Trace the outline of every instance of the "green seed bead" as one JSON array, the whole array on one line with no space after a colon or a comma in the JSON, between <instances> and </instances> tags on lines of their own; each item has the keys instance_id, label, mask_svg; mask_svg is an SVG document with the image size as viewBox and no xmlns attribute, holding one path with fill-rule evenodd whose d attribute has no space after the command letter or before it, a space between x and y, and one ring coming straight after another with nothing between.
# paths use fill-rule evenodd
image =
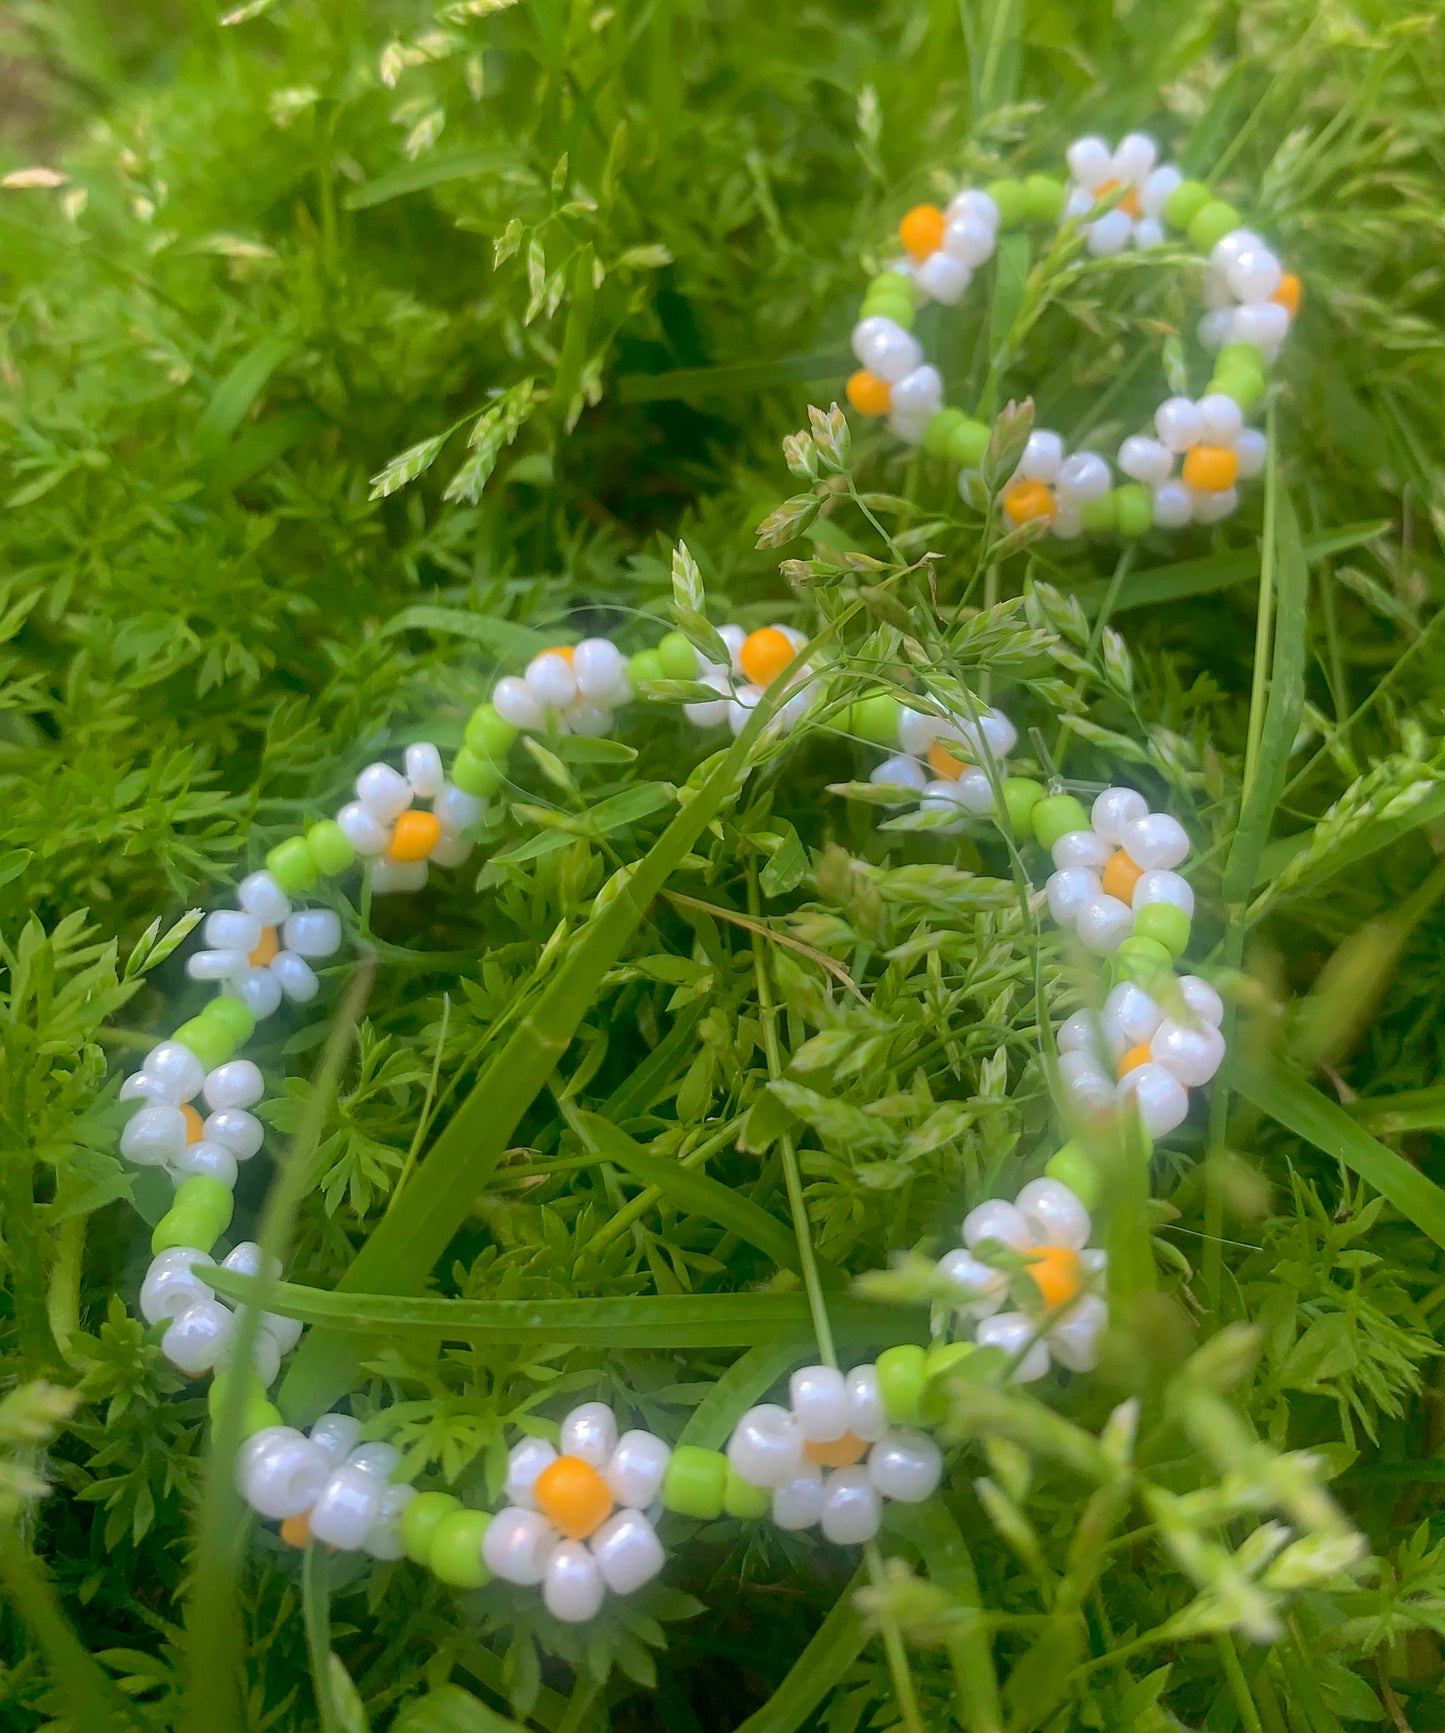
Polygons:
<instances>
[{"instance_id":1,"label":"green seed bead","mask_svg":"<svg viewBox=\"0 0 1445 1733\"><path fill-rule=\"evenodd\" d=\"M888 1348L878 1355L876 1365L879 1392L890 1421L895 1424L911 1424L918 1418L920 1404L926 1382L926 1354L923 1348L915 1344L904 1344Z\"/></svg>"},{"instance_id":2,"label":"green seed bead","mask_svg":"<svg viewBox=\"0 0 1445 1733\"><path fill-rule=\"evenodd\" d=\"M1236 208L1224 201L1212 200L1198 209L1187 225L1187 237L1192 246L1207 255L1224 236L1240 226L1242 219Z\"/></svg>"},{"instance_id":3,"label":"green seed bead","mask_svg":"<svg viewBox=\"0 0 1445 1733\"><path fill-rule=\"evenodd\" d=\"M240 1044L229 1032L226 1026L204 1014L189 1020L174 1031L172 1039L188 1047L208 1072L232 1057ZM219 999L212 1004L221 1003Z\"/></svg>"},{"instance_id":4,"label":"green seed bead","mask_svg":"<svg viewBox=\"0 0 1445 1733\"><path fill-rule=\"evenodd\" d=\"M915 317L915 307L911 293L906 296L891 294L867 296L861 304L859 314L860 319L877 316L888 318L905 330L911 330Z\"/></svg>"},{"instance_id":5,"label":"green seed bead","mask_svg":"<svg viewBox=\"0 0 1445 1733\"><path fill-rule=\"evenodd\" d=\"M980 463L987 449L991 435L991 429L981 421L967 418L954 431L947 454L949 459L963 468L974 468Z\"/></svg>"},{"instance_id":6,"label":"green seed bead","mask_svg":"<svg viewBox=\"0 0 1445 1733\"><path fill-rule=\"evenodd\" d=\"M459 1508L442 1517L433 1531L427 1564L440 1581L459 1588L479 1588L491 1580L491 1574L482 1560L481 1549L484 1536L492 1521L491 1513L467 1508Z\"/></svg>"},{"instance_id":7,"label":"green seed bead","mask_svg":"<svg viewBox=\"0 0 1445 1733\"><path fill-rule=\"evenodd\" d=\"M181 1208L173 1204L156 1225L151 1236L151 1247L153 1255L178 1247L210 1252L221 1232L203 1212Z\"/></svg>"},{"instance_id":8,"label":"green seed bead","mask_svg":"<svg viewBox=\"0 0 1445 1733\"><path fill-rule=\"evenodd\" d=\"M1021 776L1011 776L1004 779L1002 789L1010 830L1016 839L1025 839L1031 832L1033 810L1045 795L1044 787L1034 779Z\"/></svg>"},{"instance_id":9,"label":"green seed bead","mask_svg":"<svg viewBox=\"0 0 1445 1733\"><path fill-rule=\"evenodd\" d=\"M267 1397L249 1398L243 1411L241 1436L243 1441L270 1427L283 1425L284 1421L279 1409Z\"/></svg>"},{"instance_id":10,"label":"green seed bead","mask_svg":"<svg viewBox=\"0 0 1445 1733\"><path fill-rule=\"evenodd\" d=\"M230 1224L234 1211L233 1191L222 1181L210 1175L195 1175L184 1180L177 1188L173 1207L198 1214L205 1220L218 1223L210 1239L218 1238Z\"/></svg>"},{"instance_id":11,"label":"green seed bead","mask_svg":"<svg viewBox=\"0 0 1445 1733\"><path fill-rule=\"evenodd\" d=\"M266 867L281 889L288 895L309 891L316 883L317 867L303 836L297 835L286 839L271 849L266 856Z\"/></svg>"},{"instance_id":12,"label":"green seed bead","mask_svg":"<svg viewBox=\"0 0 1445 1733\"><path fill-rule=\"evenodd\" d=\"M843 724L847 731L879 746L896 746L902 705L900 701L890 693L875 693L857 701L844 713Z\"/></svg>"},{"instance_id":13,"label":"green seed bead","mask_svg":"<svg viewBox=\"0 0 1445 1733\"><path fill-rule=\"evenodd\" d=\"M325 877L339 877L350 869L356 862L356 851L334 820L323 820L307 832L306 845L320 874Z\"/></svg>"},{"instance_id":14,"label":"green seed bead","mask_svg":"<svg viewBox=\"0 0 1445 1733\"><path fill-rule=\"evenodd\" d=\"M1035 837L1043 848L1051 850L1055 842L1064 834L1090 828L1090 821L1081 803L1071 795L1046 796L1033 807L1032 816Z\"/></svg>"},{"instance_id":15,"label":"green seed bead","mask_svg":"<svg viewBox=\"0 0 1445 1733\"><path fill-rule=\"evenodd\" d=\"M1230 398L1246 413L1258 402L1265 389L1265 381L1261 375L1242 368L1232 367L1217 369L1207 387L1207 392L1221 394Z\"/></svg>"},{"instance_id":16,"label":"green seed bead","mask_svg":"<svg viewBox=\"0 0 1445 1733\"><path fill-rule=\"evenodd\" d=\"M664 1509L701 1520L715 1520L723 1512L729 1465L722 1452L682 1444L674 1450L666 1468L660 1494Z\"/></svg>"},{"instance_id":17,"label":"green seed bead","mask_svg":"<svg viewBox=\"0 0 1445 1733\"><path fill-rule=\"evenodd\" d=\"M1016 227L1027 215L1027 198L1024 183L1014 178L1001 178L988 184L985 190L998 209L1000 228Z\"/></svg>"},{"instance_id":18,"label":"green seed bead","mask_svg":"<svg viewBox=\"0 0 1445 1733\"><path fill-rule=\"evenodd\" d=\"M660 681L666 677L664 671L661 658L656 650L644 650L631 656L628 663L629 681L635 686L640 683Z\"/></svg>"},{"instance_id":19,"label":"green seed bead","mask_svg":"<svg viewBox=\"0 0 1445 1733\"><path fill-rule=\"evenodd\" d=\"M1056 223L1062 214L1065 197L1064 183L1053 177L1042 174L1031 174L1023 181L1024 213L1028 220L1040 222Z\"/></svg>"},{"instance_id":20,"label":"green seed bead","mask_svg":"<svg viewBox=\"0 0 1445 1733\"><path fill-rule=\"evenodd\" d=\"M1140 935L1136 930L1108 960L1106 975L1112 985L1124 980L1132 981L1148 990L1163 975L1173 975L1173 957L1169 949L1156 939Z\"/></svg>"},{"instance_id":21,"label":"green seed bead","mask_svg":"<svg viewBox=\"0 0 1445 1733\"><path fill-rule=\"evenodd\" d=\"M204 1009L200 1020L223 1031L232 1038L238 1047L250 1040L255 1031L256 1023L255 1016L241 999L227 995L219 995Z\"/></svg>"},{"instance_id":22,"label":"green seed bead","mask_svg":"<svg viewBox=\"0 0 1445 1733\"><path fill-rule=\"evenodd\" d=\"M1169 196L1164 207L1164 219L1175 230L1187 231L1194 217L1211 202L1211 195L1207 185L1197 180L1184 180Z\"/></svg>"},{"instance_id":23,"label":"green seed bead","mask_svg":"<svg viewBox=\"0 0 1445 1733\"><path fill-rule=\"evenodd\" d=\"M1133 936L1155 940L1167 948L1175 960L1182 956L1188 945L1191 927L1190 917L1180 908L1171 903L1159 902L1146 905L1135 913Z\"/></svg>"},{"instance_id":24,"label":"green seed bead","mask_svg":"<svg viewBox=\"0 0 1445 1733\"><path fill-rule=\"evenodd\" d=\"M696 680L699 672L699 654L686 635L678 630L665 635L656 647L665 678L681 680Z\"/></svg>"},{"instance_id":25,"label":"green seed bead","mask_svg":"<svg viewBox=\"0 0 1445 1733\"><path fill-rule=\"evenodd\" d=\"M925 429L922 442L925 449L931 456L943 458L949 455L949 441L956 428L967 420L963 412L955 408L944 408L937 411Z\"/></svg>"},{"instance_id":26,"label":"green seed bead","mask_svg":"<svg viewBox=\"0 0 1445 1733\"><path fill-rule=\"evenodd\" d=\"M462 791L476 798L485 798L495 794L502 786L503 774L497 765L464 746L457 753L452 765L452 780Z\"/></svg>"},{"instance_id":27,"label":"green seed bead","mask_svg":"<svg viewBox=\"0 0 1445 1733\"><path fill-rule=\"evenodd\" d=\"M1251 344L1231 341L1220 349L1216 358L1215 372L1239 369L1256 374L1263 383L1266 375L1265 364L1261 352Z\"/></svg>"},{"instance_id":28,"label":"green seed bead","mask_svg":"<svg viewBox=\"0 0 1445 1733\"><path fill-rule=\"evenodd\" d=\"M933 1345L926 1352L924 1374L927 1381L919 1403L919 1419L927 1426L939 1426L947 1419L949 1403L948 1394L939 1381L945 1378L978 1349L973 1342L941 1342Z\"/></svg>"},{"instance_id":29,"label":"green seed bead","mask_svg":"<svg viewBox=\"0 0 1445 1733\"><path fill-rule=\"evenodd\" d=\"M448 1493L440 1491L422 1491L405 1505L401 1520L401 1537L406 1556L416 1563L425 1566L429 1562L433 1538L441 1522L452 1513L461 1509L460 1500Z\"/></svg>"},{"instance_id":30,"label":"green seed bead","mask_svg":"<svg viewBox=\"0 0 1445 1733\"><path fill-rule=\"evenodd\" d=\"M1101 535L1112 534L1117 528L1117 490L1111 489L1098 498L1087 502L1082 506L1080 516L1083 528L1088 534Z\"/></svg>"},{"instance_id":31,"label":"green seed bead","mask_svg":"<svg viewBox=\"0 0 1445 1733\"><path fill-rule=\"evenodd\" d=\"M1153 515L1152 495L1148 489L1138 484L1127 484L1114 490L1116 523L1120 534L1132 539L1144 535L1152 525Z\"/></svg>"},{"instance_id":32,"label":"green seed bead","mask_svg":"<svg viewBox=\"0 0 1445 1733\"><path fill-rule=\"evenodd\" d=\"M208 1412L213 1423L218 1421L234 1376L233 1368L223 1367L215 1372L207 1394ZM267 1401L266 1387L252 1370L246 1378L246 1398L248 1403L256 1400Z\"/></svg>"},{"instance_id":33,"label":"green seed bead","mask_svg":"<svg viewBox=\"0 0 1445 1733\"><path fill-rule=\"evenodd\" d=\"M1061 1147L1045 1164L1044 1174L1068 1187L1089 1210L1095 1209L1099 1194L1099 1177L1095 1164L1076 1142L1072 1140Z\"/></svg>"},{"instance_id":34,"label":"green seed bead","mask_svg":"<svg viewBox=\"0 0 1445 1733\"><path fill-rule=\"evenodd\" d=\"M756 1487L744 1480L729 1462L727 1466L723 1500L723 1511L728 1516L744 1520L757 1520L767 1515L771 1508L771 1493L766 1489Z\"/></svg>"},{"instance_id":35,"label":"green seed bead","mask_svg":"<svg viewBox=\"0 0 1445 1733\"><path fill-rule=\"evenodd\" d=\"M478 706L469 718L464 735L465 746L478 756L496 763L504 763L516 739L518 730L498 713L490 703Z\"/></svg>"},{"instance_id":36,"label":"green seed bead","mask_svg":"<svg viewBox=\"0 0 1445 1733\"><path fill-rule=\"evenodd\" d=\"M911 279L897 272L886 271L878 275L870 284L867 293L872 294L885 292L906 298L912 305L913 287Z\"/></svg>"}]
</instances>

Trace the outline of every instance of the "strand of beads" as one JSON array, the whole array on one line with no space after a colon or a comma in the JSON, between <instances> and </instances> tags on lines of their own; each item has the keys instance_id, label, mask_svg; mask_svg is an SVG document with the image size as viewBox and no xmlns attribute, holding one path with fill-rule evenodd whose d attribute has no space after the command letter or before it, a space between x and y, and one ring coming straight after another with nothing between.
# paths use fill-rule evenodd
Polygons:
<instances>
[{"instance_id":1,"label":"strand of beads","mask_svg":"<svg viewBox=\"0 0 1445 1733\"><path fill-rule=\"evenodd\" d=\"M1001 493L1001 508L1010 525L1040 522L1061 538L1109 534L1138 537L1151 528L1220 521L1239 506L1237 483L1259 475L1267 457L1263 435L1244 426L1244 418L1257 404L1301 302L1301 285L1236 209L1159 159L1153 139L1133 132L1112 149L1100 137L1081 138L1068 148L1068 183L1041 174L960 191L945 208L917 205L898 225L904 252L868 285L851 341L860 368L847 381L848 400L861 415L886 416L897 437L957 465L962 497L977 498L977 471L991 436L986 422L944 404L944 382L913 331L916 315L928 302L956 305L997 248L999 233L1027 223L1076 225L1086 250L1099 259L1161 247L1171 229L1194 250L1201 270L1206 311L1198 324L1199 341L1217 356L1206 391L1197 400L1175 395L1162 401L1152 417L1152 432L1127 437L1113 460L1126 480L1118 485L1107 457L1090 449L1068 453L1063 438L1051 429L1036 429Z\"/></svg>"}]
</instances>

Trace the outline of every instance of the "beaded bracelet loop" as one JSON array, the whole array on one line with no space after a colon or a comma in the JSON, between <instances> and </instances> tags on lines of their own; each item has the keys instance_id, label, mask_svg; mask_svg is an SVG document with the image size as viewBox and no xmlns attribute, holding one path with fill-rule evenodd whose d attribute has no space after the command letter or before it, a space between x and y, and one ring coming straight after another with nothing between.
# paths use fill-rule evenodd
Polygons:
<instances>
[{"instance_id":1,"label":"beaded bracelet loop","mask_svg":"<svg viewBox=\"0 0 1445 1733\"><path fill-rule=\"evenodd\" d=\"M1157 144L1143 133L1130 133L1112 150L1101 137L1082 137L1068 148L1068 183L1041 174L962 190L944 208L920 204L898 226L904 252L868 285L851 341L860 368L847 380L847 400L860 415L885 416L898 438L959 466L959 489L967 500L991 435L985 422L944 404L944 381L912 332L917 312L931 302L955 306L996 249L998 233L1028 222L1071 225L1096 259L1161 247L1170 229L1184 237L1202 267L1204 304L1197 337L1217 358L1202 397L1168 396L1154 412L1151 432L1126 437L1112 461L1127 480L1117 485L1108 458L1091 450L1067 453L1060 434L1035 429L1001 495L1002 510L1013 527L1037 521L1065 540L1087 533L1140 537L1146 530L1220 521L1238 507L1238 482L1258 476L1267 460L1264 435L1243 424L1266 390L1268 375L1300 305L1301 285L1234 208L1170 165L1159 165Z\"/></svg>"}]
</instances>

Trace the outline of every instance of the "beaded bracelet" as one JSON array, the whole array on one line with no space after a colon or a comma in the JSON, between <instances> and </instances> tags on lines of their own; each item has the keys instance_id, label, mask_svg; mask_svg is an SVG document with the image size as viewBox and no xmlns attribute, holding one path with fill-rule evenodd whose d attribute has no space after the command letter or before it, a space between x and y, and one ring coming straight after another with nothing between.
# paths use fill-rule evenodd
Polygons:
<instances>
[{"instance_id":1,"label":"beaded bracelet","mask_svg":"<svg viewBox=\"0 0 1445 1733\"><path fill-rule=\"evenodd\" d=\"M1089 449L1067 454L1060 434L1034 429L1001 496L1002 511L1013 526L1039 521L1062 539L1089 533L1140 537L1150 528L1219 521L1238 507L1237 482L1259 475L1267 459L1264 435L1243 422L1265 393L1268 367L1274 362L1300 305L1301 285L1257 234L1242 226L1239 211L1169 165L1159 166L1157 144L1143 133L1130 133L1113 149L1093 135L1076 141L1067 149L1068 183L1041 174L962 190L945 207L918 205L898 225L904 252L868 285L851 345L861 367L847 380L847 399L860 414L886 417L900 439L959 466L959 493L974 498L974 474L990 442L986 422L944 405L944 381L912 332L916 313L929 302L955 305L996 250L998 233L1029 221L1066 227L1096 259L1160 247L1171 229L1183 235L1203 270L1205 307L1196 335L1216 355L1213 374L1199 400L1170 395L1153 413L1153 433L1126 437L1113 460L1128 481L1117 486L1107 458Z\"/></svg>"}]
</instances>

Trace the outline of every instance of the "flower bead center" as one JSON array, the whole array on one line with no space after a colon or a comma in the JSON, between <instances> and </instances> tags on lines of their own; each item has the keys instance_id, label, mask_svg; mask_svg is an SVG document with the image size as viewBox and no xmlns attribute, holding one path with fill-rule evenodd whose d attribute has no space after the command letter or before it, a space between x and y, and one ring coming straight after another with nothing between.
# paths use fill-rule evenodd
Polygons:
<instances>
[{"instance_id":1,"label":"flower bead center","mask_svg":"<svg viewBox=\"0 0 1445 1733\"><path fill-rule=\"evenodd\" d=\"M534 1484L534 1495L539 1509L567 1539L582 1540L591 1535L611 1514L614 1503L612 1493L598 1471L580 1458L564 1455L556 1458L538 1475Z\"/></svg>"},{"instance_id":2,"label":"flower bead center","mask_svg":"<svg viewBox=\"0 0 1445 1733\"><path fill-rule=\"evenodd\" d=\"M1122 1079L1130 1072L1151 1061L1152 1055L1150 1044L1144 1041L1128 1049L1117 1062L1117 1079Z\"/></svg>"},{"instance_id":3,"label":"flower bead center","mask_svg":"<svg viewBox=\"0 0 1445 1733\"><path fill-rule=\"evenodd\" d=\"M1238 458L1234 451L1226 447L1200 444L1193 447L1186 454L1182 468L1182 478L1189 486L1204 492L1221 493L1233 486L1238 474Z\"/></svg>"},{"instance_id":4,"label":"flower bead center","mask_svg":"<svg viewBox=\"0 0 1445 1733\"><path fill-rule=\"evenodd\" d=\"M944 212L937 206L927 204L916 206L905 215L899 226L899 234L904 247L914 260L921 263L932 255L942 244L947 222Z\"/></svg>"},{"instance_id":5,"label":"flower bead center","mask_svg":"<svg viewBox=\"0 0 1445 1733\"><path fill-rule=\"evenodd\" d=\"M767 627L750 633L744 642L739 653L739 661L743 672L751 683L765 689L776 679L794 658L794 646L779 628Z\"/></svg>"},{"instance_id":6,"label":"flower bead center","mask_svg":"<svg viewBox=\"0 0 1445 1733\"><path fill-rule=\"evenodd\" d=\"M1101 882L1104 893L1116 898L1127 906L1131 906L1134 890L1138 881L1143 875L1143 870L1124 850L1117 850L1104 868Z\"/></svg>"},{"instance_id":7,"label":"flower bead center","mask_svg":"<svg viewBox=\"0 0 1445 1733\"><path fill-rule=\"evenodd\" d=\"M189 1103L184 1103L180 1109L186 1125L186 1145L195 1144L204 1138L204 1122L201 1115L195 1107Z\"/></svg>"},{"instance_id":8,"label":"flower bead center","mask_svg":"<svg viewBox=\"0 0 1445 1733\"><path fill-rule=\"evenodd\" d=\"M1116 208L1122 210L1136 220L1142 216L1142 208L1136 188L1131 185L1117 202ZM1096 203L1104 201L1118 189L1120 182L1116 179L1111 179L1096 189L1094 195Z\"/></svg>"},{"instance_id":9,"label":"flower bead center","mask_svg":"<svg viewBox=\"0 0 1445 1733\"><path fill-rule=\"evenodd\" d=\"M845 392L852 407L863 415L875 417L887 414L891 405L891 388L889 384L867 369L860 369L849 376Z\"/></svg>"},{"instance_id":10,"label":"flower bead center","mask_svg":"<svg viewBox=\"0 0 1445 1733\"><path fill-rule=\"evenodd\" d=\"M267 925L262 931L261 937L257 945L248 955L248 964L254 968L267 967L278 954L280 947L276 927Z\"/></svg>"},{"instance_id":11,"label":"flower bead center","mask_svg":"<svg viewBox=\"0 0 1445 1733\"><path fill-rule=\"evenodd\" d=\"M1042 1246L1032 1248L1028 1271L1048 1308L1053 1311L1073 1301L1081 1291L1083 1283L1083 1265L1078 1253L1067 1247Z\"/></svg>"},{"instance_id":12,"label":"flower bead center","mask_svg":"<svg viewBox=\"0 0 1445 1733\"><path fill-rule=\"evenodd\" d=\"M804 1443L803 1452L807 1459L823 1467L836 1468L850 1467L862 1460L871 1446L849 1430L839 1438L828 1441L809 1440Z\"/></svg>"},{"instance_id":13,"label":"flower bead center","mask_svg":"<svg viewBox=\"0 0 1445 1733\"><path fill-rule=\"evenodd\" d=\"M441 832L440 822L432 812L409 810L399 815L394 828L392 838L386 852L389 859L399 862L414 862L426 860L440 838Z\"/></svg>"},{"instance_id":14,"label":"flower bead center","mask_svg":"<svg viewBox=\"0 0 1445 1733\"><path fill-rule=\"evenodd\" d=\"M940 780L957 781L969 767L967 763L959 759L937 741L929 746L926 756L928 763Z\"/></svg>"},{"instance_id":15,"label":"flower bead center","mask_svg":"<svg viewBox=\"0 0 1445 1733\"><path fill-rule=\"evenodd\" d=\"M1016 527L1033 520L1051 521L1056 514L1057 507L1052 491L1043 482L1025 480L1012 483L1003 495L1004 512Z\"/></svg>"}]
</instances>

